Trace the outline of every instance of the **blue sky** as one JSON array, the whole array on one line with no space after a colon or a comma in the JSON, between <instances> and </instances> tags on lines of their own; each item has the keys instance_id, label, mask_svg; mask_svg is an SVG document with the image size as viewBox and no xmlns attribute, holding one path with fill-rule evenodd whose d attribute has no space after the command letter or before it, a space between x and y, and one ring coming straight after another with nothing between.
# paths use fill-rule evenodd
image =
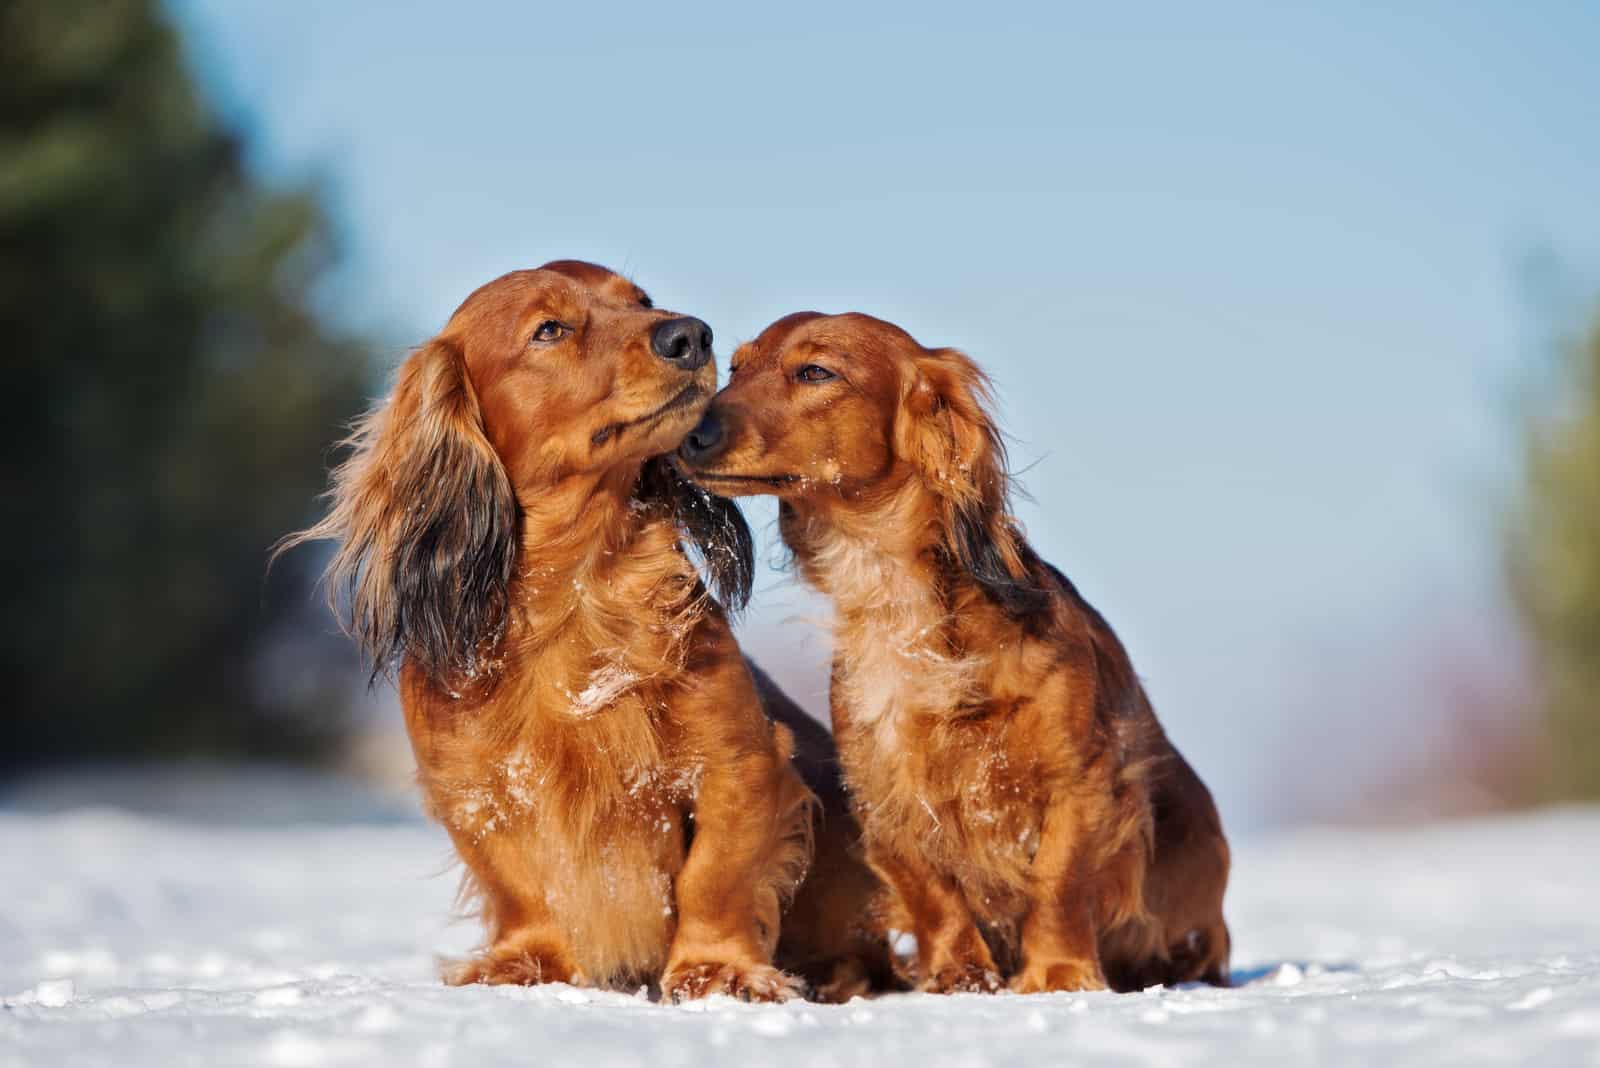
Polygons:
<instances>
[{"instance_id":1,"label":"blue sky","mask_svg":"<svg viewBox=\"0 0 1600 1068\"><path fill-rule=\"evenodd\" d=\"M255 161L269 175L326 179L352 247L337 306L402 348L426 337L473 286L507 269L572 255L627 269L658 301L711 322L721 355L792 309L863 310L898 321L925 343L962 346L994 374L1030 500L1019 511L1038 549L1075 579L1124 635L1170 729L1218 792L1229 820L1248 826L1291 818L1425 758L1431 661L1466 661L1494 677L1507 653L1495 595L1494 500L1514 454L1509 399L1550 325L1529 314L1517 266L1528 249L1552 247L1582 280L1600 278L1600 6L1415 3L1398 12L1279 5L777 5L403 4L182 0L174 5L205 80L251 132ZM825 687L825 643L793 620L821 610L774 571L742 629L747 646L815 708Z\"/></svg>"}]
</instances>

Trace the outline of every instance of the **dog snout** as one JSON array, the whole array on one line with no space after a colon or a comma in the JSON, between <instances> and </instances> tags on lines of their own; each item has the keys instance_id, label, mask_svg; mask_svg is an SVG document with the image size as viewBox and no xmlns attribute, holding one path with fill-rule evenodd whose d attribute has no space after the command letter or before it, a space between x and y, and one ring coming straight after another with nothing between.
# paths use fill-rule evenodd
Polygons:
<instances>
[{"instance_id":1,"label":"dog snout","mask_svg":"<svg viewBox=\"0 0 1600 1068\"><path fill-rule=\"evenodd\" d=\"M724 424L721 418L714 409L708 409L697 426L686 436L680 446L680 455L692 466L703 466L712 462L724 451L727 441Z\"/></svg>"},{"instance_id":2,"label":"dog snout","mask_svg":"<svg viewBox=\"0 0 1600 1068\"><path fill-rule=\"evenodd\" d=\"M698 370L712 359L712 332L709 326L699 318L679 317L661 322L654 328L651 338L652 351L660 358L685 371Z\"/></svg>"}]
</instances>

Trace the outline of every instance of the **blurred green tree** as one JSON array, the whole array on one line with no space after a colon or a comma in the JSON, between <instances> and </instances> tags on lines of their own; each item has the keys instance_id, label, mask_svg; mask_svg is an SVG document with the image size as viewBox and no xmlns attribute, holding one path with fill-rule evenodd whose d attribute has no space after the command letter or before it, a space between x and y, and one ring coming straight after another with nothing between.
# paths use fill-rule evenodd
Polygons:
<instances>
[{"instance_id":1,"label":"blurred green tree","mask_svg":"<svg viewBox=\"0 0 1600 1068\"><path fill-rule=\"evenodd\" d=\"M325 752L346 727L349 675L330 661L334 654L270 656L309 609L307 562L287 561L269 588L262 583L266 550L276 538L307 520L324 475L322 452L361 403L372 363L366 346L321 322L312 298L336 251L322 206L311 190L267 190L247 172L239 137L207 106L185 65L179 39L156 0L5 0L0 5L0 345L11 408L0 424L5 443L5 674L10 706L0 717L0 769L39 761L149 754L217 753L293 757Z\"/></svg>"},{"instance_id":2,"label":"blurred green tree","mask_svg":"<svg viewBox=\"0 0 1600 1068\"><path fill-rule=\"evenodd\" d=\"M1548 754L1547 799L1600 798L1600 319L1598 315L1586 336L1564 346L1551 386L1527 424L1523 491L1510 528L1509 558L1514 588L1531 641L1534 663L1542 691Z\"/></svg>"}]
</instances>

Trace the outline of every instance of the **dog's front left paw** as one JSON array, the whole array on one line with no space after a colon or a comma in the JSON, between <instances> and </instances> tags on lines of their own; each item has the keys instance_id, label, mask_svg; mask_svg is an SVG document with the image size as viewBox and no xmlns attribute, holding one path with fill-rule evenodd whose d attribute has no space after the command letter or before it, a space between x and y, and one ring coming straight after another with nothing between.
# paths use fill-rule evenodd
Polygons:
<instances>
[{"instance_id":1,"label":"dog's front left paw","mask_svg":"<svg viewBox=\"0 0 1600 1068\"><path fill-rule=\"evenodd\" d=\"M805 990L801 981L770 965L762 964L739 965L716 962L702 962L672 966L663 976L660 984L663 998L674 1003L722 994L750 1002L781 1002L800 997Z\"/></svg>"},{"instance_id":2,"label":"dog's front left paw","mask_svg":"<svg viewBox=\"0 0 1600 1068\"><path fill-rule=\"evenodd\" d=\"M1025 964L1024 969L1011 980L1010 990L1020 994L1106 990L1108 985L1099 964L1093 961L1055 961L1041 964Z\"/></svg>"}]
</instances>

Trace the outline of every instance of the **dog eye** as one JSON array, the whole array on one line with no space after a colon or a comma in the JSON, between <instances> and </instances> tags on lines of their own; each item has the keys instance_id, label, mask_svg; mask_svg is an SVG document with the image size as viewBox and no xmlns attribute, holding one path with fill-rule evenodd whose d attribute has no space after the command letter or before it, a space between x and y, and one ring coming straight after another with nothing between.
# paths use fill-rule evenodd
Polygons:
<instances>
[{"instance_id":1,"label":"dog eye","mask_svg":"<svg viewBox=\"0 0 1600 1068\"><path fill-rule=\"evenodd\" d=\"M569 328L564 324L556 320L547 320L540 323L534 332L531 340L539 342L554 342L569 332Z\"/></svg>"},{"instance_id":2,"label":"dog eye","mask_svg":"<svg viewBox=\"0 0 1600 1068\"><path fill-rule=\"evenodd\" d=\"M834 373L821 366L813 364L801 366L794 374L797 381L813 383L829 380L837 377Z\"/></svg>"},{"instance_id":3,"label":"dog eye","mask_svg":"<svg viewBox=\"0 0 1600 1068\"><path fill-rule=\"evenodd\" d=\"M641 307L647 309L652 309L655 307L652 299L646 294L640 293L638 297L638 302Z\"/></svg>"}]
</instances>

